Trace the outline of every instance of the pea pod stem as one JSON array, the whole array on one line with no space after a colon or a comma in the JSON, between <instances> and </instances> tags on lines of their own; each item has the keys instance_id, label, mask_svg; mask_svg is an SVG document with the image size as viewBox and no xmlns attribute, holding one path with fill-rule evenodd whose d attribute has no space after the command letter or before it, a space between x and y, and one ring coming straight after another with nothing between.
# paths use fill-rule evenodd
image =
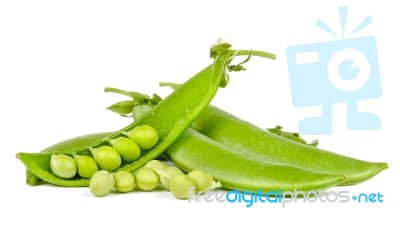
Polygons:
<instances>
[{"instance_id":1,"label":"pea pod stem","mask_svg":"<svg viewBox=\"0 0 400 233\"><path fill-rule=\"evenodd\" d=\"M127 91L122 90L117 88L110 87L106 87L104 90L104 92L111 92L116 93L130 97L132 97L132 95Z\"/></svg>"},{"instance_id":2,"label":"pea pod stem","mask_svg":"<svg viewBox=\"0 0 400 233\"><path fill-rule=\"evenodd\" d=\"M254 56L262 57L271 59L276 60L276 56L275 54L262 51L254 50L236 50L235 56L241 56L250 55L250 54Z\"/></svg>"}]
</instances>

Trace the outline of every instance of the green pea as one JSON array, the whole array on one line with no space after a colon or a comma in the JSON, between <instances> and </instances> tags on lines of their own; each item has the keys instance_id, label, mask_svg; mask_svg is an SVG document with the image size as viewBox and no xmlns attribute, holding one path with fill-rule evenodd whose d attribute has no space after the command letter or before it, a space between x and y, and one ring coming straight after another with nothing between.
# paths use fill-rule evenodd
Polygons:
<instances>
[{"instance_id":1,"label":"green pea","mask_svg":"<svg viewBox=\"0 0 400 233\"><path fill-rule=\"evenodd\" d=\"M114 176L110 173L109 172L104 170L100 170L94 174L90 180L89 187L89 188L93 195L99 197L104 196L108 194L112 191L113 188L115 183Z\"/></svg>"},{"instance_id":2,"label":"green pea","mask_svg":"<svg viewBox=\"0 0 400 233\"><path fill-rule=\"evenodd\" d=\"M79 176L83 177L84 178L91 178L95 172L96 173L98 171L98 167L95 160L92 158L93 157L87 156L78 155L74 157L76 162Z\"/></svg>"},{"instance_id":3,"label":"green pea","mask_svg":"<svg viewBox=\"0 0 400 233\"><path fill-rule=\"evenodd\" d=\"M138 159L141 153L140 147L132 140L128 138L122 137L118 137L120 138L115 139L110 142L114 149L119 153L123 160L127 161L128 162L132 162Z\"/></svg>"},{"instance_id":4,"label":"green pea","mask_svg":"<svg viewBox=\"0 0 400 233\"><path fill-rule=\"evenodd\" d=\"M138 171L135 176L136 183L138 188L144 191L149 191L153 190L158 186L159 182L159 177L152 169L144 167Z\"/></svg>"},{"instance_id":5,"label":"green pea","mask_svg":"<svg viewBox=\"0 0 400 233\"><path fill-rule=\"evenodd\" d=\"M57 176L63 178L71 178L75 176L77 171L77 168L75 160L71 157L66 155L61 155L55 154L57 155L52 155L50 161L50 166L53 173Z\"/></svg>"},{"instance_id":6,"label":"green pea","mask_svg":"<svg viewBox=\"0 0 400 233\"><path fill-rule=\"evenodd\" d=\"M152 127L148 125L143 125L133 128L128 134L129 138L131 138L135 143L139 145L140 148L146 149L150 149L157 143L158 139L158 134L156 130Z\"/></svg>"},{"instance_id":7,"label":"green pea","mask_svg":"<svg viewBox=\"0 0 400 233\"><path fill-rule=\"evenodd\" d=\"M179 174L183 174L183 172L178 168L174 166L167 166L159 171L160 182L165 189L170 190L170 181L174 176Z\"/></svg>"},{"instance_id":8,"label":"green pea","mask_svg":"<svg viewBox=\"0 0 400 233\"><path fill-rule=\"evenodd\" d=\"M214 182L212 176L203 172L199 170L194 170L187 175L194 183L196 187L196 192L201 192L199 191L205 192L211 189L213 185Z\"/></svg>"},{"instance_id":9,"label":"green pea","mask_svg":"<svg viewBox=\"0 0 400 233\"><path fill-rule=\"evenodd\" d=\"M187 199L189 195L190 190L195 186L194 182L186 175L182 174L177 174L179 175L175 175L170 181L170 189L172 193L176 198L183 199Z\"/></svg>"},{"instance_id":10,"label":"green pea","mask_svg":"<svg viewBox=\"0 0 400 233\"><path fill-rule=\"evenodd\" d=\"M115 183L114 188L119 192L129 192L133 190L135 186L135 180L133 174L127 171L119 171L114 174Z\"/></svg>"},{"instance_id":11,"label":"green pea","mask_svg":"<svg viewBox=\"0 0 400 233\"><path fill-rule=\"evenodd\" d=\"M166 167L167 167L166 163L162 162L158 160L152 160L148 162L144 167L145 167L149 168L153 170L159 175L160 175L160 170Z\"/></svg>"},{"instance_id":12,"label":"green pea","mask_svg":"<svg viewBox=\"0 0 400 233\"><path fill-rule=\"evenodd\" d=\"M95 160L101 169L105 170L110 172L116 170L121 164L121 158L118 152L113 148L109 146L103 146L101 147L96 149L92 149L93 156Z\"/></svg>"}]
</instances>

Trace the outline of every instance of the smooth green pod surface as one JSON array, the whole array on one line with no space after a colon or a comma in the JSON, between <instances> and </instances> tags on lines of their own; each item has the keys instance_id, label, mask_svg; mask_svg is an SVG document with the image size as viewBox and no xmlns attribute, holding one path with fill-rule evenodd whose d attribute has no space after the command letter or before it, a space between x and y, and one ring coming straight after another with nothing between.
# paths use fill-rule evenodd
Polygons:
<instances>
[{"instance_id":1,"label":"smooth green pod surface","mask_svg":"<svg viewBox=\"0 0 400 233\"><path fill-rule=\"evenodd\" d=\"M389 166L385 163L379 163L364 161L341 155L314 147L295 142L271 133L218 108L210 105L196 120L192 125L194 129L216 141L242 152L246 155L250 154L258 156L267 161L291 164L297 166L317 171L345 175L346 181L340 185L349 185L361 182L371 178Z\"/></svg>"},{"instance_id":2,"label":"smooth green pod surface","mask_svg":"<svg viewBox=\"0 0 400 233\"><path fill-rule=\"evenodd\" d=\"M325 189L340 184L346 179L341 175L318 172L286 164L274 163L266 161L262 158L254 156L251 158L243 153L219 143L189 128L175 143L166 150L168 157L179 167L189 172L195 170L200 170L210 175L216 180L220 181L223 187L231 189L236 189L244 191L256 191L259 189L267 192L273 190L292 191L296 189L303 191L315 191Z\"/></svg>"}]
</instances>

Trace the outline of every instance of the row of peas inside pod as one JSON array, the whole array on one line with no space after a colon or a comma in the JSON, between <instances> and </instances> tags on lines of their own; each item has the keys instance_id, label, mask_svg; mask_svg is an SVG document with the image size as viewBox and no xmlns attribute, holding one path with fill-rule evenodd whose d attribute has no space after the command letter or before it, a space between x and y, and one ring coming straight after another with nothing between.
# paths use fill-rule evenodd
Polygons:
<instances>
[{"instance_id":1,"label":"row of peas inside pod","mask_svg":"<svg viewBox=\"0 0 400 233\"><path fill-rule=\"evenodd\" d=\"M118 192L130 192L137 186L139 190L150 191L155 189L160 185L165 189L170 191L176 198L183 199L187 199L191 192L199 193L201 192L205 192L211 189L221 187L220 182L215 182L210 175L198 170L185 174L178 168L174 166L169 166L165 163L157 160L152 160L134 174L126 171L119 171L114 174L104 170L99 171L94 174L90 181L89 188L93 195L100 197L109 194L114 189Z\"/></svg>"},{"instance_id":2,"label":"row of peas inside pod","mask_svg":"<svg viewBox=\"0 0 400 233\"><path fill-rule=\"evenodd\" d=\"M126 137L122 136L118 138L109 140L109 145L105 145L98 148L91 148L90 151L92 156L84 155L73 155L55 154L51 156L50 165L52 172L57 176L61 178L67 179L75 177L78 173L79 177L90 179L97 171L101 170L108 172L114 171L120 167L123 160L129 163L138 159L141 154L141 149L150 149L155 146L158 140L158 132L152 127L147 125L143 125L137 127L126 133Z\"/></svg>"}]
</instances>

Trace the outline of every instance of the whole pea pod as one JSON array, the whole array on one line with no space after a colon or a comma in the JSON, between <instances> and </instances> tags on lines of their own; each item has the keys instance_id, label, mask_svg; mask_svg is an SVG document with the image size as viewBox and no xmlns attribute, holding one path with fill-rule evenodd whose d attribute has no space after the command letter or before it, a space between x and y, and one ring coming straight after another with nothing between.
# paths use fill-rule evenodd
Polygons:
<instances>
[{"instance_id":1,"label":"whole pea pod","mask_svg":"<svg viewBox=\"0 0 400 233\"><path fill-rule=\"evenodd\" d=\"M296 142L269 132L216 107L210 105L205 110L196 120L191 127L214 140L246 154L252 154L261 157L266 161L290 164L309 169L322 172L326 172L344 175L347 180L340 185L349 185L359 183L369 179L388 167L387 163L380 162L380 163L365 161L345 156L339 154Z\"/></svg>"},{"instance_id":2,"label":"whole pea pod","mask_svg":"<svg viewBox=\"0 0 400 233\"><path fill-rule=\"evenodd\" d=\"M239 71L244 69L241 64L234 66L229 65L234 57L240 55L248 55L252 54L269 58L276 58L273 54L258 51L238 50L230 50L231 45L219 41L211 48L210 55L215 61L189 80L165 99L139 120L114 133L105 135L99 134L95 135L90 139L84 137L79 140L70 140L59 145L39 153L18 153L17 156L24 164L27 168L30 181L37 181L36 177L53 184L63 186L88 186L90 180L77 175L71 178L65 179L58 176L52 171L51 162L52 155L63 155L63 159L79 155L84 156L94 157L93 152L96 148L110 147L112 140L125 137L138 126L148 125L155 129L158 134L158 140L154 147L143 151L139 158L133 162L122 161L121 166L116 170L134 171L143 166L149 161L156 158L178 138L190 125L196 118L204 108L208 105L220 86L225 87L229 79L226 70L235 71Z\"/></svg>"},{"instance_id":3,"label":"whole pea pod","mask_svg":"<svg viewBox=\"0 0 400 233\"><path fill-rule=\"evenodd\" d=\"M267 192L272 191L292 191L296 190L307 191L313 191L326 189L344 182L345 178L341 175L319 172L305 169L295 166L286 164L269 162L262 158L252 155L248 155L217 142L190 128L164 152L179 168L186 171L201 170L210 175L216 180L220 181L224 188L233 189L237 189L243 191L255 191L259 190Z\"/></svg>"}]
</instances>

